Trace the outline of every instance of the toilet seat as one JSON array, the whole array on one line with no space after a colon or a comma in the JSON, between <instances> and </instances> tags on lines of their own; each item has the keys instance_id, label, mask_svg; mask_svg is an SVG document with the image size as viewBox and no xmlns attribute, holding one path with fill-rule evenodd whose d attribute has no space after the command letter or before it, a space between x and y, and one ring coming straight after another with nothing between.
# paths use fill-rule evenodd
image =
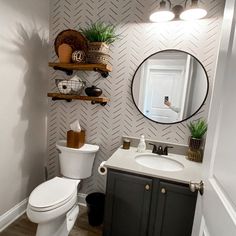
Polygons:
<instances>
[{"instance_id":1,"label":"toilet seat","mask_svg":"<svg viewBox=\"0 0 236 236\"><path fill-rule=\"evenodd\" d=\"M77 186L79 181L77 180L56 177L52 179L43 183L36 188L34 189L29 198L29 206L33 211L42 212L50 211L60 207L64 205L68 202L75 198L77 193Z\"/></svg>"}]
</instances>

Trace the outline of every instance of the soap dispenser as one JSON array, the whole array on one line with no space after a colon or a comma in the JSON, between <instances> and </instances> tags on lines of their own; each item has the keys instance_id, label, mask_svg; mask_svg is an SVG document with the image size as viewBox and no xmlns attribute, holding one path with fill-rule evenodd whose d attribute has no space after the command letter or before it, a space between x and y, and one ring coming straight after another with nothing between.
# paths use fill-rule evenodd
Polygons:
<instances>
[{"instance_id":1,"label":"soap dispenser","mask_svg":"<svg viewBox=\"0 0 236 236\"><path fill-rule=\"evenodd\" d=\"M139 152L140 153L145 151L146 150L146 146L145 139L144 135L141 135L139 144L138 145L137 152Z\"/></svg>"}]
</instances>

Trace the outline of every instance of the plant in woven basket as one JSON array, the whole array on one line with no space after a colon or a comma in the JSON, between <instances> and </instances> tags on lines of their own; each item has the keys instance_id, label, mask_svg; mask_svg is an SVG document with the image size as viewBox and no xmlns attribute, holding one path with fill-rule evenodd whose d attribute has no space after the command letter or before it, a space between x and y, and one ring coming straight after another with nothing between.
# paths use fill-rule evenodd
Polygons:
<instances>
[{"instance_id":1,"label":"plant in woven basket","mask_svg":"<svg viewBox=\"0 0 236 236\"><path fill-rule=\"evenodd\" d=\"M188 159L194 161L198 162L202 162L203 156L203 152L201 148L202 144L203 137L207 131L207 124L205 120L197 120L199 121L191 122L188 125L189 131L190 129L191 136L189 140L189 149L187 153L188 157Z\"/></svg>"},{"instance_id":2,"label":"plant in woven basket","mask_svg":"<svg viewBox=\"0 0 236 236\"><path fill-rule=\"evenodd\" d=\"M86 37L89 42L89 45L87 59L89 63L97 63L106 64L108 63L109 55L109 45L113 43L114 41L118 39L119 36L116 33L116 27L112 25L105 24L105 23L98 22L96 23L92 23L86 28L81 29L82 34Z\"/></svg>"},{"instance_id":3,"label":"plant in woven basket","mask_svg":"<svg viewBox=\"0 0 236 236\"><path fill-rule=\"evenodd\" d=\"M107 44L108 45L112 44L117 38L118 40L118 36L115 31L116 29L116 27L112 25L108 25L104 23L100 22L95 22L97 23L92 23L86 28L81 29L82 34L85 36L90 43L93 42L102 42Z\"/></svg>"},{"instance_id":4,"label":"plant in woven basket","mask_svg":"<svg viewBox=\"0 0 236 236\"><path fill-rule=\"evenodd\" d=\"M197 139L202 139L202 138L205 134L207 131L207 122L204 120L199 120L195 122L190 122L188 125L189 131L190 129L191 137Z\"/></svg>"}]
</instances>

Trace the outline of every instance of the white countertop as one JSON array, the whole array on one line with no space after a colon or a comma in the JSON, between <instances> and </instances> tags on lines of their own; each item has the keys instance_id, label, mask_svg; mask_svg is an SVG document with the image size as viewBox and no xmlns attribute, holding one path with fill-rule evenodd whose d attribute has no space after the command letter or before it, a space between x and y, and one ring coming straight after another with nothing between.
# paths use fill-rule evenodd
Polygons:
<instances>
[{"instance_id":1,"label":"white countertop","mask_svg":"<svg viewBox=\"0 0 236 236\"><path fill-rule=\"evenodd\" d=\"M137 153L137 148L131 147L128 151L120 148L105 162L105 167L137 174L153 177L174 181L188 184L190 181L194 181L198 182L201 180L202 168L202 164L194 162L187 160L185 156L181 155L173 154L169 153L168 158L180 162L184 166L183 170L171 172L158 170L143 166L135 161L135 157L141 153ZM143 154L147 153L151 154L151 150L146 150ZM160 158L165 158L164 156Z\"/></svg>"}]
</instances>

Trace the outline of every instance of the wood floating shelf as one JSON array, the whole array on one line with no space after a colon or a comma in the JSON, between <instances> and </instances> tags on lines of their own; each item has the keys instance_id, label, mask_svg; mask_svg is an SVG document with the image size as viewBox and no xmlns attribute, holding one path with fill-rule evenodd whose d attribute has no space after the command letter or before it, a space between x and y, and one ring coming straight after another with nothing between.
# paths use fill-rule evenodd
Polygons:
<instances>
[{"instance_id":1,"label":"wood floating shelf","mask_svg":"<svg viewBox=\"0 0 236 236\"><path fill-rule=\"evenodd\" d=\"M73 71L73 70L88 71L93 71L98 72L102 75L101 76L105 78L108 77L109 73L110 72L112 71L112 67L110 65L100 64L80 64L72 63L68 64L62 63L49 63L49 66L54 68L56 70L60 70L64 72L68 75L72 75Z\"/></svg>"},{"instance_id":2,"label":"wood floating shelf","mask_svg":"<svg viewBox=\"0 0 236 236\"><path fill-rule=\"evenodd\" d=\"M66 95L58 93L48 93L48 97L51 97L53 101L60 100L66 100L67 102L71 102L73 100L78 100L91 101L91 104L99 104L103 106L105 106L109 100L108 98L104 97L93 97L87 96L71 95Z\"/></svg>"}]
</instances>

